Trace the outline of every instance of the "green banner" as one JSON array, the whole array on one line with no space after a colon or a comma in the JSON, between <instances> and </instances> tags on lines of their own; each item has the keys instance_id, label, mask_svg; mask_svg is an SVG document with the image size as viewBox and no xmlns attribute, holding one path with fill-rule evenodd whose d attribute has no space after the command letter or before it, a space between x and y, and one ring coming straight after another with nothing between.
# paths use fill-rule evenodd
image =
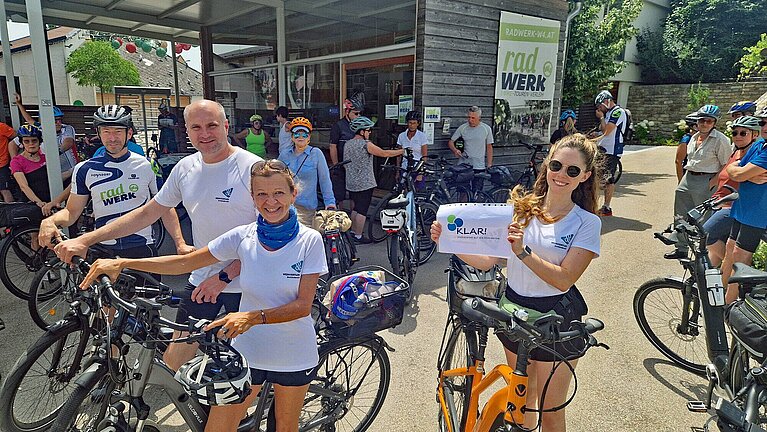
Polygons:
<instances>
[{"instance_id":1,"label":"green banner","mask_svg":"<svg viewBox=\"0 0 767 432\"><path fill-rule=\"evenodd\" d=\"M546 43L559 43L559 27L528 25L513 23L501 23L500 34L500 40L525 42Z\"/></svg>"}]
</instances>

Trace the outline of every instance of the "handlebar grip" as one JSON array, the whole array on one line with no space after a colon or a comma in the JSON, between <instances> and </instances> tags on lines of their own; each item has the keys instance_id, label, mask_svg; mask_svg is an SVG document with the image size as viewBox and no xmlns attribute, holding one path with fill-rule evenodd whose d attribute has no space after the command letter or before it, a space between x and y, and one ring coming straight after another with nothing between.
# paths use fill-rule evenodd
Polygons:
<instances>
[{"instance_id":1,"label":"handlebar grip","mask_svg":"<svg viewBox=\"0 0 767 432\"><path fill-rule=\"evenodd\" d=\"M513 322L513 316L506 312L501 310L497 305L498 304L491 303L480 298L473 298L468 305L471 309L491 318L492 320L504 323L509 323ZM466 304L468 300L463 302Z\"/></svg>"},{"instance_id":2,"label":"handlebar grip","mask_svg":"<svg viewBox=\"0 0 767 432\"><path fill-rule=\"evenodd\" d=\"M590 335L596 332L604 329L604 324L602 321L595 318L587 318L585 321L585 329Z\"/></svg>"},{"instance_id":3,"label":"handlebar grip","mask_svg":"<svg viewBox=\"0 0 767 432\"><path fill-rule=\"evenodd\" d=\"M473 299L467 299L462 302L461 308L463 316L472 321L477 322L487 327L492 328L497 327L497 322L490 317L472 308L471 303Z\"/></svg>"}]
</instances>

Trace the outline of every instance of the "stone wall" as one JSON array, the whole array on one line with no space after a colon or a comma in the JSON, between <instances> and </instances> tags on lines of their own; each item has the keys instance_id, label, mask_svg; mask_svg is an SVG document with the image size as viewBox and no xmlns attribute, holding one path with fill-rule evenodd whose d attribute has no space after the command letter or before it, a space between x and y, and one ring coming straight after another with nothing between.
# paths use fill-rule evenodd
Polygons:
<instances>
[{"instance_id":1,"label":"stone wall","mask_svg":"<svg viewBox=\"0 0 767 432\"><path fill-rule=\"evenodd\" d=\"M634 125L645 119L655 122L655 126L651 132L662 137L671 137L678 121L691 112L687 107L690 84L671 84L667 85L635 85L630 88L627 107L632 113ZM767 93L767 79L736 82L704 83L700 87L710 90L710 103L718 105L723 113L723 121L729 120L727 113L731 105L739 101L748 100L755 101ZM723 129L724 125L720 124L718 128Z\"/></svg>"}]
</instances>

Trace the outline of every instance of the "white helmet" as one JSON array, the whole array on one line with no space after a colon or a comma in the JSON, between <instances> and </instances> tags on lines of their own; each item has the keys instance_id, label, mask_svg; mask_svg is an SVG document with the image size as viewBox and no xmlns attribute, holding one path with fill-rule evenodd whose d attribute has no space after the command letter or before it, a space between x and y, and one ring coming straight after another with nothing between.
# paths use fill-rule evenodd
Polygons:
<instances>
[{"instance_id":1,"label":"white helmet","mask_svg":"<svg viewBox=\"0 0 767 432\"><path fill-rule=\"evenodd\" d=\"M175 375L175 379L181 383L189 395L197 400L200 404L209 406L228 405L243 403L251 391L250 382L251 384L250 369L245 358L228 346L228 352L217 352L212 356L207 354L199 355L181 366Z\"/></svg>"}]
</instances>

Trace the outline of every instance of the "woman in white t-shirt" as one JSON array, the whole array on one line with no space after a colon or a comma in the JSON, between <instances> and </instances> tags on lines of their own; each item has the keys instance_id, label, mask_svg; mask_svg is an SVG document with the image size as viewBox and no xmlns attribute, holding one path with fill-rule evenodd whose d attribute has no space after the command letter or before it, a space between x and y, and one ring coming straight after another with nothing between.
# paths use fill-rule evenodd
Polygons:
<instances>
[{"instance_id":1,"label":"woman in white t-shirt","mask_svg":"<svg viewBox=\"0 0 767 432\"><path fill-rule=\"evenodd\" d=\"M511 247L507 265L508 285L499 306L508 310L516 305L541 312L553 310L564 317L563 330L567 330L571 321L580 319L587 311L586 305L574 284L584 272L593 258L599 256L601 223L596 215L598 192L598 151L596 143L578 133L563 138L553 145L531 192L525 194L519 185L512 191L510 203L514 204L514 218L508 229L508 237ZM533 349L530 354L528 394L536 396L528 399L529 408L537 408L543 388L552 371L553 361L561 359L543 350ZM545 397L545 410L566 403L572 375L568 367L557 367L549 383ZM541 419L542 431L562 431L566 429L565 413L564 409L544 414ZM499 258L473 255L457 255L465 262L479 269L487 270L499 262ZM575 354L584 345L582 341L578 344L556 344L550 347L569 360L574 368L576 363ZM517 344L504 337L500 337L505 348L508 364L513 367L516 363ZM527 411L525 427L534 427L537 420L536 412ZM435 221L431 229L432 239L437 242L442 231L441 225Z\"/></svg>"},{"instance_id":2,"label":"woman in white t-shirt","mask_svg":"<svg viewBox=\"0 0 767 432\"><path fill-rule=\"evenodd\" d=\"M82 284L86 286L104 273L114 280L123 268L162 274L181 274L221 261L239 259L242 264L240 278L242 289L241 312L231 313L209 325L206 329L221 326L220 334L235 339L233 345L247 360L251 370L252 393L242 404L212 406L205 430L234 431L266 380L274 383L277 425L279 430L298 430L298 419L309 384L315 378L318 355L315 331L310 313L319 276L327 272L323 242L319 233L299 223L293 204L297 193L292 174L285 164L277 160L255 162L251 170L252 193L259 215L257 222L232 229L210 242L208 246L189 254L142 259L97 260Z\"/></svg>"}]
</instances>

